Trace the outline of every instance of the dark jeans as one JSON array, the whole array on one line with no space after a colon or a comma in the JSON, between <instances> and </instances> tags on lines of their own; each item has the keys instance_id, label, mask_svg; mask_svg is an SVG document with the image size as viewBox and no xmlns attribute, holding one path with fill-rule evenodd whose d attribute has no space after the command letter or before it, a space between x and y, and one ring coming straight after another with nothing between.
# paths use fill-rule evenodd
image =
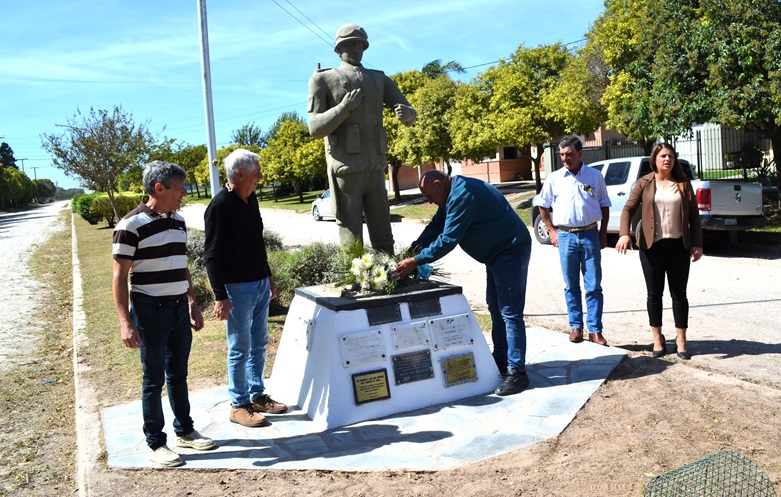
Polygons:
<instances>
[{"instance_id":1,"label":"dark jeans","mask_svg":"<svg viewBox=\"0 0 781 497\"><path fill-rule=\"evenodd\" d=\"M166 444L167 438L163 431L164 423L161 395L164 381L167 385L168 398L175 418L173 425L175 433L179 436L193 432L193 422L190 415L187 380L188 370L188 361L192 340L187 298L186 294L176 297L153 297L133 291L130 297L132 319L141 336L140 357L143 370L142 393L143 428L148 446L153 450Z\"/></svg>"},{"instance_id":2,"label":"dark jeans","mask_svg":"<svg viewBox=\"0 0 781 497\"><path fill-rule=\"evenodd\" d=\"M640 250L640 259L645 278L647 289L647 308L650 326L655 327L662 327L662 298L664 293L665 279L666 275L672 299L672 308L676 328L688 329L688 318L689 306L686 292L690 266L690 255L688 250L684 248L682 239L663 239L654 243L649 250Z\"/></svg>"},{"instance_id":3,"label":"dark jeans","mask_svg":"<svg viewBox=\"0 0 781 497\"><path fill-rule=\"evenodd\" d=\"M505 255L486 266L487 279L486 292L486 301L492 321L493 356L501 373L505 373L510 367L524 373L526 356L526 337L524 317L524 311L528 270L531 250L531 244L518 250Z\"/></svg>"}]
</instances>

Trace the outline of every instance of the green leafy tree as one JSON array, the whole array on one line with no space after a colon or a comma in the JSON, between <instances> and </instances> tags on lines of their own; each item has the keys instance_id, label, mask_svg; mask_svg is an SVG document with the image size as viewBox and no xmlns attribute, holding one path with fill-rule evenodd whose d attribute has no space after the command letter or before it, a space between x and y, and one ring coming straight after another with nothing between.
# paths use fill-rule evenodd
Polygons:
<instances>
[{"instance_id":1,"label":"green leafy tree","mask_svg":"<svg viewBox=\"0 0 781 497\"><path fill-rule=\"evenodd\" d=\"M137 124L134 120L132 114L125 111L120 105L115 105L112 111L90 108L89 114L84 114L79 110L67 121L63 134L54 134L42 135L42 147L54 156L53 162L54 166L64 171L68 176L81 178L83 182L97 190L106 192L113 207L116 219L120 219L114 197L120 177L132 166L138 164L145 158L150 146L154 143L154 138L148 130L148 121Z\"/></svg>"},{"instance_id":2,"label":"green leafy tree","mask_svg":"<svg viewBox=\"0 0 781 497\"><path fill-rule=\"evenodd\" d=\"M388 150L386 157L390 170L394 191L395 200L400 200L401 196L398 181L398 173L403 164L419 164L419 162L409 162L408 151L410 146L409 135L404 135L402 131L405 127L397 117L392 109L384 108L383 113L383 126L386 130L388 145ZM403 94L409 98L415 91L426 83L428 77L420 71L412 70L395 74L390 76Z\"/></svg>"},{"instance_id":3,"label":"green leafy tree","mask_svg":"<svg viewBox=\"0 0 781 497\"><path fill-rule=\"evenodd\" d=\"M237 130L234 131L231 135L231 142L244 147L252 145L263 149L267 145L266 138L262 133L262 129L253 122L244 125Z\"/></svg>"},{"instance_id":4,"label":"green leafy tree","mask_svg":"<svg viewBox=\"0 0 781 497\"><path fill-rule=\"evenodd\" d=\"M458 74L464 74L466 71L461 64L456 61L449 61L443 65L441 59L436 59L424 65L420 72L429 78L435 79L441 76L446 76L450 72L454 72Z\"/></svg>"},{"instance_id":5,"label":"green leafy tree","mask_svg":"<svg viewBox=\"0 0 781 497\"><path fill-rule=\"evenodd\" d=\"M31 202L34 198L36 193L36 189L34 184L24 172L12 167L0 168L0 208L25 206Z\"/></svg>"},{"instance_id":6,"label":"green leafy tree","mask_svg":"<svg viewBox=\"0 0 781 497\"><path fill-rule=\"evenodd\" d=\"M299 202L303 203L304 184L314 176L324 177L326 173L326 164L325 151L321 140L312 138L309 133L308 127L303 120L292 119L281 122L275 132L274 138L269 141L267 147L260 152L262 169L265 182L292 183L299 195Z\"/></svg>"},{"instance_id":7,"label":"green leafy tree","mask_svg":"<svg viewBox=\"0 0 781 497\"><path fill-rule=\"evenodd\" d=\"M559 87L563 81L563 73L576 58L560 42L552 45L529 48L521 46L506 60L478 75L474 84L467 87L458 94L453 121L454 148L469 158L480 160L501 145L513 144L521 150L532 146L535 150L532 159L536 173L537 191L541 190L540 165L545 142L552 138L571 132L582 132L581 127L589 120L581 118L575 122L568 122L570 114L576 115L579 111L575 108L562 112L560 106L573 104L571 99L563 99L563 93ZM581 102L588 102L588 98L584 97Z\"/></svg>"},{"instance_id":8,"label":"green leafy tree","mask_svg":"<svg viewBox=\"0 0 781 497\"><path fill-rule=\"evenodd\" d=\"M628 138L641 144L648 155L659 134L651 115L652 87L653 83L648 70L653 63L654 51L648 52L643 42L644 26L648 17L651 4L648 0L606 0L605 9L595 22L592 28L586 35L587 41L582 53L585 58L592 61L591 68L601 67L603 94L600 101L606 112L605 122L607 126L620 132ZM663 9L655 9L667 15Z\"/></svg>"},{"instance_id":9,"label":"green leafy tree","mask_svg":"<svg viewBox=\"0 0 781 497\"><path fill-rule=\"evenodd\" d=\"M264 136L264 141L267 145L274 139L282 124L289 121L293 121L301 123L306 125L306 122L304 118L300 116L297 112L293 111L289 112L285 112L280 115L275 122L269 129Z\"/></svg>"},{"instance_id":10,"label":"green leafy tree","mask_svg":"<svg viewBox=\"0 0 781 497\"><path fill-rule=\"evenodd\" d=\"M33 183L36 189L35 197L39 202L44 200L49 199L54 197L56 193L56 187L53 182L49 179L40 179L38 180L34 180Z\"/></svg>"},{"instance_id":11,"label":"green leafy tree","mask_svg":"<svg viewBox=\"0 0 781 497\"><path fill-rule=\"evenodd\" d=\"M0 167L10 167L18 169L18 167L16 164L16 160L14 157L13 151L9 144L3 141L0 145Z\"/></svg>"},{"instance_id":12,"label":"green leafy tree","mask_svg":"<svg viewBox=\"0 0 781 497\"><path fill-rule=\"evenodd\" d=\"M219 175L219 184L223 185L227 183L227 179L224 167L224 160L229 154L238 149L242 148L258 154L260 154L261 148L251 145L245 147L235 144L222 148L217 151L217 160ZM194 173L196 180L201 184L209 184L210 180L209 160L207 152L201 156L200 161L196 167ZM197 148L192 153L194 158L198 156ZM260 183L264 185L265 179ZM262 173L265 175L265 168ZM214 191L212 195L217 195Z\"/></svg>"},{"instance_id":13,"label":"green leafy tree","mask_svg":"<svg viewBox=\"0 0 781 497\"><path fill-rule=\"evenodd\" d=\"M739 2L720 0L665 0L660 7L666 10L673 8L680 9L670 21L686 31L687 37L680 36L655 12L649 23L647 36L650 41L653 29L658 30L653 35L659 55L659 61L653 72L661 103L656 115L662 115L664 110L679 117L669 125L672 131L678 131L694 122L712 122L756 132L770 139L776 158L781 151L781 4L776 0L746 0ZM781 162L775 160L779 183L781 187Z\"/></svg>"},{"instance_id":14,"label":"green leafy tree","mask_svg":"<svg viewBox=\"0 0 781 497\"><path fill-rule=\"evenodd\" d=\"M181 166L187 172L187 183L195 188L198 198L201 198L200 186L200 182L196 174L199 164L208 157L206 145L190 145L171 139L164 139L153 147L149 155L150 160L160 160L174 163Z\"/></svg>"}]
</instances>

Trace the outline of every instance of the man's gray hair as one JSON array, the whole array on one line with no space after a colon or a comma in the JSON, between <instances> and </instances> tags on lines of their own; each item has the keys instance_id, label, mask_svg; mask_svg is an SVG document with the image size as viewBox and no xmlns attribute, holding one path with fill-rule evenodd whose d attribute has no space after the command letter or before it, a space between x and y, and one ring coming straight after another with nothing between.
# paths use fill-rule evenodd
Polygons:
<instances>
[{"instance_id":1,"label":"man's gray hair","mask_svg":"<svg viewBox=\"0 0 781 497\"><path fill-rule=\"evenodd\" d=\"M237 149L228 155L224 160L224 165L227 178L229 182L233 183L236 177L236 173L240 170L247 174L251 173L253 171L256 164L260 165L260 156L257 154L245 149Z\"/></svg>"},{"instance_id":2,"label":"man's gray hair","mask_svg":"<svg viewBox=\"0 0 781 497\"><path fill-rule=\"evenodd\" d=\"M563 138L559 143L559 149L567 147L573 147L577 152L582 151L582 143L578 136L572 135L568 135Z\"/></svg>"},{"instance_id":3,"label":"man's gray hair","mask_svg":"<svg viewBox=\"0 0 781 497\"><path fill-rule=\"evenodd\" d=\"M154 160L146 165L142 177L142 183L147 194L154 195L154 188L157 183L161 183L166 189L171 188L173 182L177 180L187 181L187 174L183 168L176 164L158 160Z\"/></svg>"}]
</instances>

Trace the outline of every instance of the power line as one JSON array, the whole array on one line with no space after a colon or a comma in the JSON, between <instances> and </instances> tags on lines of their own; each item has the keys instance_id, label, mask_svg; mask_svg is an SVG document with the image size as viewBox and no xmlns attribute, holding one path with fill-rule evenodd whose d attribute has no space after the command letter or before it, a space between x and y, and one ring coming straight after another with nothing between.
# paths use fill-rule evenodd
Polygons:
<instances>
[{"instance_id":1,"label":"power line","mask_svg":"<svg viewBox=\"0 0 781 497\"><path fill-rule=\"evenodd\" d=\"M332 36L325 32L322 28L299 9L289 0L286 0L292 7L302 15L311 23L319 29L326 37L329 37Z\"/></svg>"},{"instance_id":2,"label":"power line","mask_svg":"<svg viewBox=\"0 0 781 497\"><path fill-rule=\"evenodd\" d=\"M282 6L275 0L270 0L274 3L291 17L316 36L330 46L333 45L331 41L323 37L317 33Z\"/></svg>"}]
</instances>

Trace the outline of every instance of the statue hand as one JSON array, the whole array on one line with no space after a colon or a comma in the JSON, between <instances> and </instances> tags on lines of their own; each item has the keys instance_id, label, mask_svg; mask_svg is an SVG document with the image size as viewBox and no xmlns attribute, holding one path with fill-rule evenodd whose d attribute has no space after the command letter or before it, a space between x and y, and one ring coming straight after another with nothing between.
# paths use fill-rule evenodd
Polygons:
<instances>
[{"instance_id":1,"label":"statue hand","mask_svg":"<svg viewBox=\"0 0 781 497\"><path fill-rule=\"evenodd\" d=\"M405 105L401 104L397 104L394 108L394 111L398 119L400 119L404 125L410 126L415 123L416 117L416 113L414 109L410 106Z\"/></svg>"},{"instance_id":2,"label":"statue hand","mask_svg":"<svg viewBox=\"0 0 781 497\"><path fill-rule=\"evenodd\" d=\"M362 89L354 89L347 93L343 99L341 104L344 104L348 111L354 110L362 101L363 96L361 90Z\"/></svg>"}]
</instances>

